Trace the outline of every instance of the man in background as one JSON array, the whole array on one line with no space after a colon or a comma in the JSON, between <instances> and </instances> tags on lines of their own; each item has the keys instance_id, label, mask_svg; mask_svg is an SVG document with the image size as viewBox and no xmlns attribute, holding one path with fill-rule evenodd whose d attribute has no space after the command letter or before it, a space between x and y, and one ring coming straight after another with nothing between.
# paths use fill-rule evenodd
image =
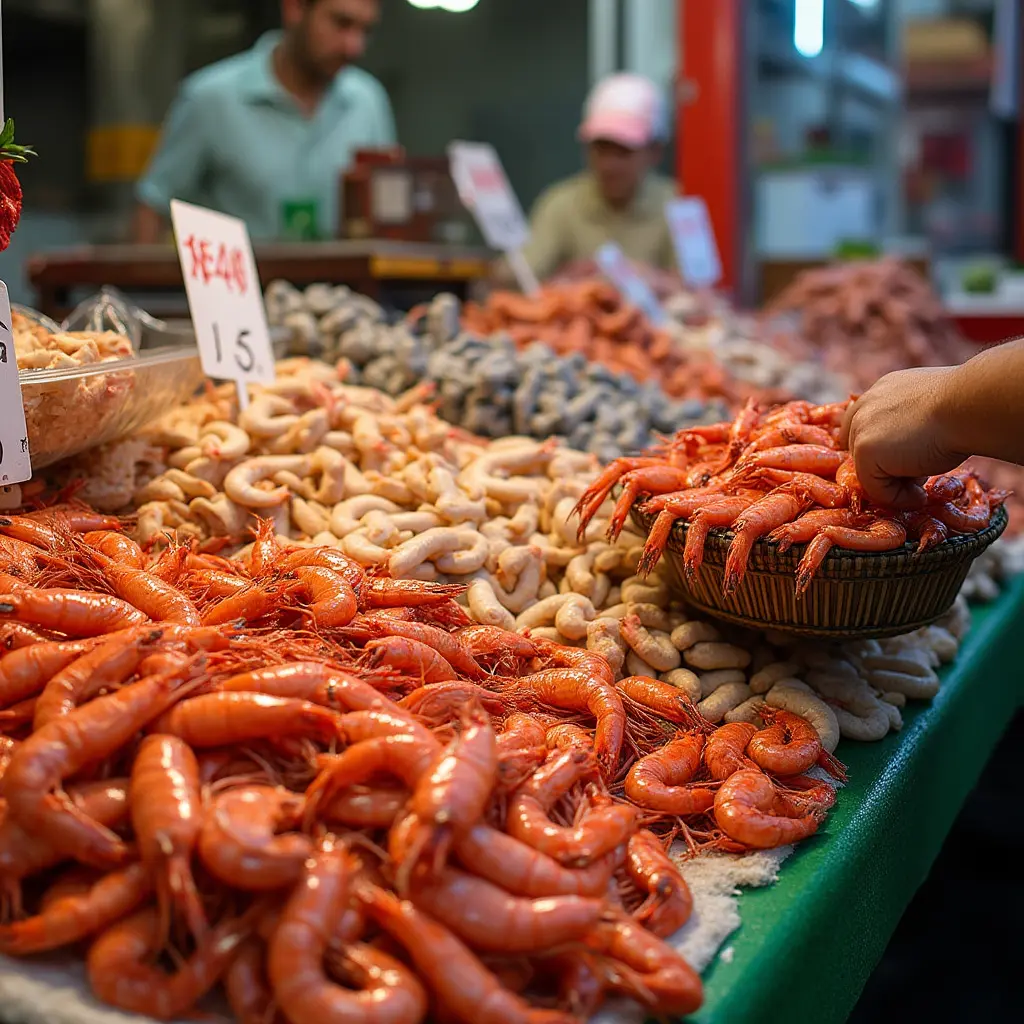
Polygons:
<instances>
[{"instance_id":1,"label":"man in background","mask_svg":"<svg viewBox=\"0 0 1024 1024\"><path fill-rule=\"evenodd\" d=\"M158 150L138 187L134 237L139 243L159 242L167 230L170 201L177 198L245 219L254 240L333 236L337 227L340 180L357 149L391 147L396 141L391 105L380 82L353 64L362 56L380 13L380 0L282 0L283 31L265 34L250 50L202 70L186 79L165 123Z\"/></svg>"},{"instance_id":2,"label":"man in background","mask_svg":"<svg viewBox=\"0 0 1024 1024\"><path fill-rule=\"evenodd\" d=\"M666 203L676 195L675 183L653 173L663 156L668 133L666 105L657 85L641 75L622 73L609 76L596 84L587 101L578 137L586 146L588 170L550 188L538 200L530 216L531 239L523 252L539 280L550 277L592 258L605 242L615 242L629 259L656 269L674 271L676 264L672 242L664 211Z\"/></svg>"}]
</instances>

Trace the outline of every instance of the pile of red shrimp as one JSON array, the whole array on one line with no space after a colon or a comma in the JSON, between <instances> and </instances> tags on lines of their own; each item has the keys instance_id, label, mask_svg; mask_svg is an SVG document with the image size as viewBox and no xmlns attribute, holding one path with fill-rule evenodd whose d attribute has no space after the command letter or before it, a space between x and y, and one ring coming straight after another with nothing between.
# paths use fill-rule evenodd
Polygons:
<instances>
[{"instance_id":1,"label":"pile of red shrimp","mask_svg":"<svg viewBox=\"0 0 1024 1024\"><path fill-rule=\"evenodd\" d=\"M615 372L625 372L642 382L654 380L673 398L724 398L731 403L739 403L755 389L731 376L710 352L687 351L668 331L654 327L638 308L625 302L616 289L603 280L591 279L579 282L545 286L536 297L501 291L493 292L482 307L469 302L463 310L463 326L484 336L503 330L521 347L540 341L562 355L581 353L590 361L600 363Z\"/></svg>"},{"instance_id":2,"label":"pile of red shrimp","mask_svg":"<svg viewBox=\"0 0 1024 1024\"><path fill-rule=\"evenodd\" d=\"M281 546L265 522L245 558L230 559L175 545L151 561L113 518L70 508L0 518L0 828L1 954L23 956L87 943L87 974L96 998L123 1010L168 1019L186 1015L219 984L243 1024L274 1019L418 1024L427 1015L457 1021L556 1023L586 1019L608 994L626 995L657 1015L685 1015L702 1003L701 979L665 940L689 919L692 896L667 847L678 836L695 852L707 846L736 851L792 843L817 831L835 797L832 787L802 774L816 764L841 772L802 717L766 710L763 730L742 723L715 730L672 685L639 676L615 682L608 663L597 654L469 622L454 598L463 588L372 576L335 549Z\"/></svg>"},{"instance_id":3,"label":"pile of red shrimp","mask_svg":"<svg viewBox=\"0 0 1024 1024\"><path fill-rule=\"evenodd\" d=\"M874 506L862 491L850 453L839 447L840 426L850 401L819 406L800 400L763 409L750 399L733 421L679 431L651 454L614 460L581 497L574 511L579 515L581 536L617 484L622 486L609 526L609 536L617 538L635 501L647 495L640 509L657 517L646 545L639 572L648 574L659 561L676 521L688 523L683 562L686 577L693 581L702 568L705 541L711 529L732 532L722 587L728 595L742 584L753 545L763 538L785 551L795 544L807 545L796 572L796 594L802 596L832 548L869 552L888 552L916 540L918 553L936 546L952 535L976 533L988 527L993 513L1009 496L1005 491L989 490L969 468L930 478L924 486L930 501L921 511L897 512Z\"/></svg>"}]
</instances>

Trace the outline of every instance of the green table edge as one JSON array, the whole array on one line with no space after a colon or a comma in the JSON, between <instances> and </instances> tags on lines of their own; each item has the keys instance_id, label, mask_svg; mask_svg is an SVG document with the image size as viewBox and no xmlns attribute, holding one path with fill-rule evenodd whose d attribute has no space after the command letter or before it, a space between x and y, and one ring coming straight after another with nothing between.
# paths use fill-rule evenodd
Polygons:
<instances>
[{"instance_id":1,"label":"green table edge","mask_svg":"<svg viewBox=\"0 0 1024 1024\"><path fill-rule=\"evenodd\" d=\"M1023 645L1013 626L1024 621L1024 580L1021 576L989 607L973 607L973 624L955 663L942 672L942 689L930 703L916 703L905 709L903 730L873 744L842 741L836 753L850 768L850 778L821 834L802 844L782 866L779 880L774 886L746 891L739 898L742 925L726 943L734 954L728 964L717 958L705 973L705 1004L699 1012L686 1019L693 1024L790 1024L795 1020L824 1024L846 1020L912 896L923 882L961 808L1011 718L1024 701L1024 673L1016 659Z\"/></svg>"}]
</instances>

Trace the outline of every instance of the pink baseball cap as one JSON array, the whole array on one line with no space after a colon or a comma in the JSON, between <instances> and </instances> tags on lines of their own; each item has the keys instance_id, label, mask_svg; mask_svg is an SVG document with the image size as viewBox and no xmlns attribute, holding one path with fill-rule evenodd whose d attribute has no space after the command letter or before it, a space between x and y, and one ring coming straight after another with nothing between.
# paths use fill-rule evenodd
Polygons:
<instances>
[{"instance_id":1,"label":"pink baseball cap","mask_svg":"<svg viewBox=\"0 0 1024 1024\"><path fill-rule=\"evenodd\" d=\"M579 138L584 142L608 140L633 149L638 149L653 142L663 140L667 135L665 103L661 91L653 81L641 75L629 73L617 73L602 79L592 90L585 105L583 121L579 129Z\"/></svg>"}]
</instances>

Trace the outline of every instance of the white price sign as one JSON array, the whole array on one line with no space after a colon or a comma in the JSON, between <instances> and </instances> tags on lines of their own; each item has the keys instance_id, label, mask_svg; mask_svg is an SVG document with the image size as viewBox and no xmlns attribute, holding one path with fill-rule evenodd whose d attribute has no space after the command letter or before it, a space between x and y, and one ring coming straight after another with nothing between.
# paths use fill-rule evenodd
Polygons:
<instances>
[{"instance_id":1,"label":"white price sign","mask_svg":"<svg viewBox=\"0 0 1024 1024\"><path fill-rule=\"evenodd\" d=\"M539 283L521 251L529 237L529 227L523 210L509 182L494 146L485 143L455 142L448 147L451 173L462 202L472 213L489 247L505 253L522 290L529 295L539 290Z\"/></svg>"},{"instance_id":2,"label":"white price sign","mask_svg":"<svg viewBox=\"0 0 1024 1024\"><path fill-rule=\"evenodd\" d=\"M721 279L722 271L719 253L706 204L701 197L683 197L671 201L666 205L665 212L680 269L686 282L696 288L714 287Z\"/></svg>"},{"instance_id":3,"label":"white price sign","mask_svg":"<svg viewBox=\"0 0 1024 1024\"><path fill-rule=\"evenodd\" d=\"M7 285L0 281L0 484L5 486L31 480L32 474L28 438L15 349L12 331L12 315Z\"/></svg>"},{"instance_id":4,"label":"white price sign","mask_svg":"<svg viewBox=\"0 0 1024 1024\"><path fill-rule=\"evenodd\" d=\"M624 297L626 301L640 309L653 324L660 326L666 323L667 317L654 292L618 246L609 242L602 246L595 255L595 259L600 269Z\"/></svg>"},{"instance_id":5,"label":"white price sign","mask_svg":"<svg viewBox=\"0 0 1024 1024\"><path fill-rule=\"evenodd\" d=\"M240 402L246 403L246 383L271 383L275 375L273 351L258 274L247 227L241 220L175 200L171 205L172 220L190 308L204 372L210 377L238 382Z\"/></svg>"},{"instance_id":6,"label":"white price sign","mask_svg":"<svg viewBox=\"0 0 1024 1024\"><path fill-rule=\"evenodd\" d=\"M529 228L522 208L510 185L497 153L491 145L480 143L454 142L449 147L452 175L463 203L470 209L477 221L488 245L494 249L506 252L520 249L529 238Z\"/></svg>"}]
</instances>

